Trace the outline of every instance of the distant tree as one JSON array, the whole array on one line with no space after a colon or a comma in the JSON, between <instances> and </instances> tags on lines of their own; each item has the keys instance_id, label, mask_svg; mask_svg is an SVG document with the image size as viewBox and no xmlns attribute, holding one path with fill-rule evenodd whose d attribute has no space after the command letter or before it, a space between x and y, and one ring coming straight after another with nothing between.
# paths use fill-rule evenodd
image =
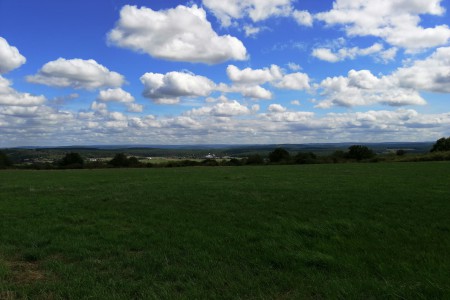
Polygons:
<instances>
[{"instance_id":1,"label":"distant tree","mask_svg":"<svg viewBox=\"0 0 450 300\"><path fill-rule=\"evenodd\" d=\"M340 150L335 150L330 156L330 157L334 163L337 163L342 161L345 160L346 156L346 153L344 151Z\"/></svg>"},{"instance_id":2,"label":"distant tree","mask_svg":"<svg viewBox=\"0 0 450 300\"><path fill-rule=\"evenodd\" d=\"M431 152L446 151L450 151L450 137L447 138L443 137L439 139L438 139L431 149Z\"/></svg>"},{"instance_id":3,"label":"distant tree","mask_svg":"<svg viewBox=\"0 0 450 300\"><path fill-rule=\"evenodd\" d=\"M365 159L369 159L375 156L375 153L370 149L366 146L358 145L353 145L353 146L348 147L347 158L352 159L360 160Z\"/></svg>"},{"instance_id":4,"label":"distant tree","mask_svg":"<svg viewBox=\"0 0 450 300\"><path fill-rule=\"evenodd\" d=\"M260 156L262 155L256 154L251 154L253 155L249 155L245 161L245 164L250 165L257 165L264 164L264 159Z\"/></svg>"},{"instance_id":5,"label":"distant tree","mask_svg":"<svg viewBox=\"0 0 450 300\"><path fill-rule=\"evenodd\" d=\"M299 152L295 157L295 163L300 164L308 164L315 163L317 158L317 157L314 153L310 152Z\"/></svg>"},{"instance_id":6,"label":"distant tree","mask_svg":"<svg viewBox=\"0 0 450 300\"><path fill-rule=\"evenodd\" d=\"M276 163L285 162L289 161L290 157L290 155L288 151L283 148L276 148L275 150L269 153L269 158L270 162Z\"/></svg>"},{"instance_id":7,"label":"distant tree","mask_svg":"<svg viewBox=\"0 0 450 300\"><path fill-rule=\"evenodd\" d=\"M66 168L82 168L84 163L84 161L80 154L75 152L70 152L65 155L59 163L60 166Z\"/></svg>"},{"instance_id":8,"label":"distant tree","mask_svg":"<svg viewBox=\"0 0 450 300\"><path fill-rule=\"evenodd\" d=\"M404 156L406 154L406 150L400 149L396 151L396 155L399 156Z\"/></svg>"},{"instance_id":9,"label":"distant tree","mask_svg":"<svg viewBox=\"0 0 450 300\"><path fill-rule=\"evenodd\" d=\"M137 158L135 157L131 157L129 158L128 159L128 166L133 167L137 167L141 165L141 164Z\"/></svg>"},{"instance_id":10,"label":"distant tree","mask_svg":"<svg viewBox=\"0 0 450 300\"><path fill-rule=\"evenodd\" d=\"M115 155L113 159L112 159L107 163L115 167L128 167L129 165L129 161L127 157L124 153L119 153Z\"/></svg>"},{"instance_id":11,"label":"distant tree","mask_svg":"<svg viewBox=\"0 0 450 300\"><path fill-rule=\"evenodd\" d=\"M4 152L0 151L0 169L2 168L6 168L11 166L12 165L11 161L8 156Z\"/></svg>"}]
</instances>

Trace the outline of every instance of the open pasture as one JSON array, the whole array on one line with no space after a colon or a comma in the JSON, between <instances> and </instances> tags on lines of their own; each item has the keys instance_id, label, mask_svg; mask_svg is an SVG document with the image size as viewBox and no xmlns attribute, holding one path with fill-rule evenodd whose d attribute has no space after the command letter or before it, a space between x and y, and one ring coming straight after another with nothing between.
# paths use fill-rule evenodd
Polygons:
<instances>
[{"instance_id":1,"label":"open pasture","mask_svg":"<svg viewBox=\"0 0 450 300\"><path fill-rule=\"evenodd\" d=\"M450 163L381 163L242 167L210 167L154 169L120 169L37 171L0 171L0 299L215 299L450 299Z\"/></svg>"}]
</instances>

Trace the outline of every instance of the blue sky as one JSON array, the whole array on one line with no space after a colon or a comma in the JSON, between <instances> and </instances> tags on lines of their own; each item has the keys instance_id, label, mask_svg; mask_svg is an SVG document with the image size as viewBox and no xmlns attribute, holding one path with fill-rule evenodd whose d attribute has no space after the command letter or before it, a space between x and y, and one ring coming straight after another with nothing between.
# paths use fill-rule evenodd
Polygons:
<instances>
[{"instance_id":1,"label":"blue sky","mask_svg":"<svg viewBox=\"0 0 450 300\"><path fill-rule=\"evenodd\" d=\"M200 144L223 143L232 144L401 141L431 141L450 134L450 24L448 0L248 0L146 1L100 0L57 1L0 0L0 148L27 145L46 146L105 144Z\"/></svg>"}]
</instances>

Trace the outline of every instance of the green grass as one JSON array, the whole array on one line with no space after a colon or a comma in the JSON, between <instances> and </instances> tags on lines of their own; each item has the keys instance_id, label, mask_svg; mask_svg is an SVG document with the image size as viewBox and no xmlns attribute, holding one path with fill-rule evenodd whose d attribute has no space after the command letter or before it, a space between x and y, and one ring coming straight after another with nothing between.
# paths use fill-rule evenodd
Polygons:
<instances>
[{"instance_id":1,"label":"green grass","mask_svg":"<svg viewBox=\"0 0 450 300\"><path fill-rule=\"evenodd\" d=\"M141 169L74 170L56 171L0 171L0 299L240 299L450 299L450 163L381 163L377 164L353 164L289 166Z\"/></svg>"}]
</instances>

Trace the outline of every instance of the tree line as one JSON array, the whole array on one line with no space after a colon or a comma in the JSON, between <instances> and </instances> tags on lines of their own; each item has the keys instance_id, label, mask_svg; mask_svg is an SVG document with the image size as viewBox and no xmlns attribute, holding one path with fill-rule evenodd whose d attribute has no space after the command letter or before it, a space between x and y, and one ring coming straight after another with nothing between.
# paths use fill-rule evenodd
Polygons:
<instances>
[{"instance_id":1,"label":"tree line","mask_svg":"<svg viewBox=\"0 0 450 300\"><path fill-rule=\"evenodd\" d=\"M293 154L281 147L275 149L266 156L259 154L253 154L243 158L234 158L227 160L205 159L201 161L185 160L170 161L158 163L140 162L138 158L133 156L128 157L125 153L118 153L110 160L106 162L94 161L96 162L86 162L84 158L77 152L70 152L65 154L64 157L53 164L48 163L31 165L30 168L43 169L53 169L57 168L64 169L99 168L128 168L151 167L172 167L195 166L230 166L253 165L282 164L307 164L330 163L357 162L374 162L383 161L385 157L377 155L373 150L363 145L352 145L346 151L338 150L328 155L318 156L312 152L300 152ZM399 159L396 161L414 161L437 160L450 160L450 137L447 138L443 137L435 142L430 150L430 154L417 155ZM0 151L0 169L16 167L4 151ZM398 157L405 157L406 151L400 149L394 154Z\"/></svg>"}]
</instances>

